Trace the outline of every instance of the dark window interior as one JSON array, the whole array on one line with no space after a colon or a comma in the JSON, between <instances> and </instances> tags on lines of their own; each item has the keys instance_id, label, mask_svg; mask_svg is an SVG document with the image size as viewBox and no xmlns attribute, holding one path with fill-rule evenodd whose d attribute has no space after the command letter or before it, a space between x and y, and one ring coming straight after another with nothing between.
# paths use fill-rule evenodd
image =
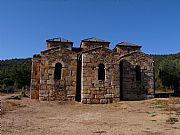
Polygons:
<instances>
[{"instance_id":1,"label":"dark window interior","mask_svg":"<svg viewBox=\"0 0 180 135\"><path fill-rule=\"evenodd\" d=\"M60 80L61 79L62 65L61 63L56 63L55 68L54 75L54 79Z\"/></svg>"},{"instance_id":2,"label":"dark window interior","mask_svg":"<svg viewBox=\"0 0 180 135\"><path fill-rule=\"evenodd\" d=\"M98 73L98 80L105 80L105 68L104 64L99 64Z\"/></svg>"},{"instance_id":3,"label":"dark window interior","mask_svg":"<svg viewBox=\"0 0 180 135\"><path fill-rule=\"evenodd\" d=\"M136 81L141 81L141 69L139 65L137 65L135 69L136 73Z\"/></svg>"}]
</instances>

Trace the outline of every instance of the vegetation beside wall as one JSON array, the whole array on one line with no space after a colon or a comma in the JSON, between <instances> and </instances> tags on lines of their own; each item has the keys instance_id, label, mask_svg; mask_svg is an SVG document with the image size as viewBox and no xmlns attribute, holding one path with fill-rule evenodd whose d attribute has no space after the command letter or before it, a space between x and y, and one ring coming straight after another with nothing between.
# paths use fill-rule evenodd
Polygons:
<instances>
[{"instance_id":1,"label":"vegetation beside wall","mask_svg":"<svg viewBox=\"0 0 180 135\"><path fill-rule=\"evenodd\" d=\"M18 59L4 60L0 60L0 91L7 92L12 92L19 89L29 88L30 84L31 76L31 58L28 58L24 59Z\"/></svg>"},{"instance_id":2,"label":"vegetation beside wall","mask_svg":"<svg viewBox=\"0 0 180 135\"><path fill-rule=\"evenodd\" d=\"M180 53L176 53L178 54L164 55L154 55L155 75L155 85L156 91L172 91L177 90L180 84Z\"/></svg>"}]
</instances>

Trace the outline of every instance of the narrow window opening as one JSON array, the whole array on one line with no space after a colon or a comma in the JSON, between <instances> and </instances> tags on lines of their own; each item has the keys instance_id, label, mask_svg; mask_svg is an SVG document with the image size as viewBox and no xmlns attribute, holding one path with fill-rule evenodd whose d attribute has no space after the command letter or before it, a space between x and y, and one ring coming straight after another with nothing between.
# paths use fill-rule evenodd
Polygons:
<instances>
[{"instance_id":1,"label":"narrow window opening","mask_svg":"<svg viewBox=\"0 0 180 135\"><path fill-rule=\"evenodd\" d=\"M62 65L61 63L56 63L55 68L54 75L54 79L60 80L61 79Z\"/></svg>"},{"instance_id":2,"label":"narrow window opening","mask_svg":"<svg viewBox=\"0 0 180 135\"><path fill-rule=\"evenodd\" d=\"M92 67L92 70L95 70L95 67Z\"/></svg>"},{"instance_id":3,"label":"narrow window opening","mask_svg":"<svg viewBox=\"0 0 180 135\"><path fill-rule=\"evenodd\" d=\"M99 64L98 73L98 80L105 80L105 68L104 64Z\"/></svg>"},{"instance_id":4,"label":"narrow window opening","mask_svg":"<svg viewBox=\"0 0 180 135\"><path fill-rule=\"evenodd\" d=\"M141 69L139 65L137 65L135 69L136 73L136 81L141 81Z\"/></svg>"}]
</instances>

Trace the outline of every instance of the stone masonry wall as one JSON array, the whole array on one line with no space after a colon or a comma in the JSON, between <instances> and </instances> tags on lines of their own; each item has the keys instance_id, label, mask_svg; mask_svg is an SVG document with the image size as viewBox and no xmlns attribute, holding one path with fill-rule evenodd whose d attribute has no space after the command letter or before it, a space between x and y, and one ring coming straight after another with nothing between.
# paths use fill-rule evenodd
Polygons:
<instances>
[{"instance_id":1,"label":"stone masonry wall","mask_svg":"<svg viewBox=\"0 0 180 135\"><path fill-rule=\"evenodd\" d=\"M114 102L112 101L116 99L119 100L119 83L117 79L118 73L118 66L115 62L115 60L113 57L111 50L110 50L106 48L99 48L101 49L97 49L83 53L82 56L82 89L82 103L94 103L98 104L101 103L101 104L105 103L109 103ZM105 66L105 80L98 80L98 65L100 64L104 64Z\"/></svg>"},{"instance_id":2,"label":"stone masonry wall","mask_svg":"<svg viewBox=\"0 0 180 135\"><path fill-rule=\"evenodd\" d=\"M44 59L41 62L41 66L40 70L41 74L40 85L40 92L39 96L40 100L72 100L75 98L76 86L76 78L77 58L77 54L65 48L60 47L59 49L51 50L46 52L42 52L41 55ZM56 63L60 63L62 64L61 79L59 80L54 79L54 75L55 65Z\"/></svg>"},{"instance_id":3,"label":"stone masonry wall","mask_svg":"<svg viewBox=\"0 0 180 135\"><path fill-rule=\"evenodd\" d=\"M74 100L78 98L78 102L81 98L81 103L96 104L104 104L122 100L136 100L145 99L154 94L153 65L153 61L152 57L141 52L138 47L133 48L124 46L121 50L118 51L118 48L113 50L108 49L109 42L102 43L96 42L81 42L81 48L72 48L72 43L52 43L48 42L48 49L44 51L37 55L34 55L32 61L31 94L31 99L48 100ZM98 74L99 64L104 64L105 68L105 80L98 80ZM61 77L56 80L54 75L55 71L55 66L58 62L62 65L61 72ZM136 69L137 65L140 66L140 80L137 80L137 71ZM122 48L121 45L117 47ZM77 66L77 60L79 61Z\"/></svg>"},{"instance_id":4,"label":"stone masonry wall","mask_svg":"<svg viewBox=\"0 0 180 135\"><path fill-rule=\"evenodd\" d=\"M146 55L140 52L136 52L126 56L121 58L120 60L120 55L105 48L100 48L102 49L98 49L83 53L82 56L82 102L85 103L110 103L114 101L125 100L139 100L148 98L148 94L149 95L153 94L153 61L149 55ZM105 65L105 79L104 81L98 80L98 65L101 63ZM139 65L141 69L141 81L137 81L136 78L136 71L135 69L136 65ZM124 61L123 67L120 67L120 61L124 60L122 61ZM122 74L120 74L120 68L124 68ZM122 80L120 80L121 76L123 76L123 80L121 87L121 82Z\"/></svg>"},{"instance_id":5,"label":"stone masonry wall","mask_svg":"<svg viewBox=\"0 0 180 135\"><path fill-rule=\"evenodd\" d=\"M110 47L109 46L109 43L105 43L93 42L82 42L81 44L81 48L85 49L83 50L92 49L97 47L101 47L99 46L106 48Z\"/></svg>"},{"instance_id":6,"label":"stone masonry wall","mask_svg":"<svg viewBox=\"0 0 180 135\"><path fill-rule=\"evenodd\" d=\"M39 99L39 95L40 81L40 67L41 59L40 55L34 55L32 60L32 64L31 79L31 88L30 86L31 91L29 92L31 92L30 97L31 95L31 99Z\"/></svg>"},{"instance_id":7,"label":"stone masonry wall","mask_svg":"<svg viewBox=\"0 0 180 135\"><path fill-rule=\"evenodd\" d=\"M121 59L121 62L123 62L123 67L120 68L123 68L123 77L121 81L123 81L121 85L121 92L123 96L123 100L139 100L148 98L148 95L153 95L154 91L153 71L153 61L149 55L146 55L140 52L137 52ZM136 78L136 69L135 71L136 65L139 65L141 70L141 81L137 81Z\"/></svg>"}]
</instances>

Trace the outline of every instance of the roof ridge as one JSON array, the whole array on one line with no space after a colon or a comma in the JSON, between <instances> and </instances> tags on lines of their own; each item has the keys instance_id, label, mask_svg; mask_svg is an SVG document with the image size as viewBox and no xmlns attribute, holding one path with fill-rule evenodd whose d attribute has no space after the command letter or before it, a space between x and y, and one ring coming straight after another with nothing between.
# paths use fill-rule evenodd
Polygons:
<instances>
[{"instance_id":1,"label":"roof ridge","mask_svg":"<svg viewBox=\"0 0 180 135\"><path fill-rule=\"evenodd\" d=\"M109 43L110 42L99 38L93 37L89 38L87 38L82 40L82 42L105 42Z\"/></svg>"},{"instance_id":2,"label":"roof ridge","mask_svg":"<svg viewBox=\"0 0 180 135\"><path fill-rule=\"evenodd\" d=\"M46 42L71 42L72 44L72 41L61 37L57 38L54 38L46 40Z\"/></svg>"},{"instance_id":3,"label":"roof ridge","mask_svg":"<svg viewBox=\"0 0 180 135\"><path fill-rule=\"evenodd\" d=\"M141 47L141 46L136 44L124 41L119 43L115 46L136 46L139 47L137 46Z\"/></svg>"},{"instance_id":4,"label":"roof ridge","mask_svg":"<svg viewBox=\"0 0 180 135\"><path fill-rule=\"evenodd\" d=\"M143 53L140 51L132 51L132 52L122 55L121 55L119 59L121 59L132 54L140 52L138 53Z\"/></svg>"}]
</instances>

